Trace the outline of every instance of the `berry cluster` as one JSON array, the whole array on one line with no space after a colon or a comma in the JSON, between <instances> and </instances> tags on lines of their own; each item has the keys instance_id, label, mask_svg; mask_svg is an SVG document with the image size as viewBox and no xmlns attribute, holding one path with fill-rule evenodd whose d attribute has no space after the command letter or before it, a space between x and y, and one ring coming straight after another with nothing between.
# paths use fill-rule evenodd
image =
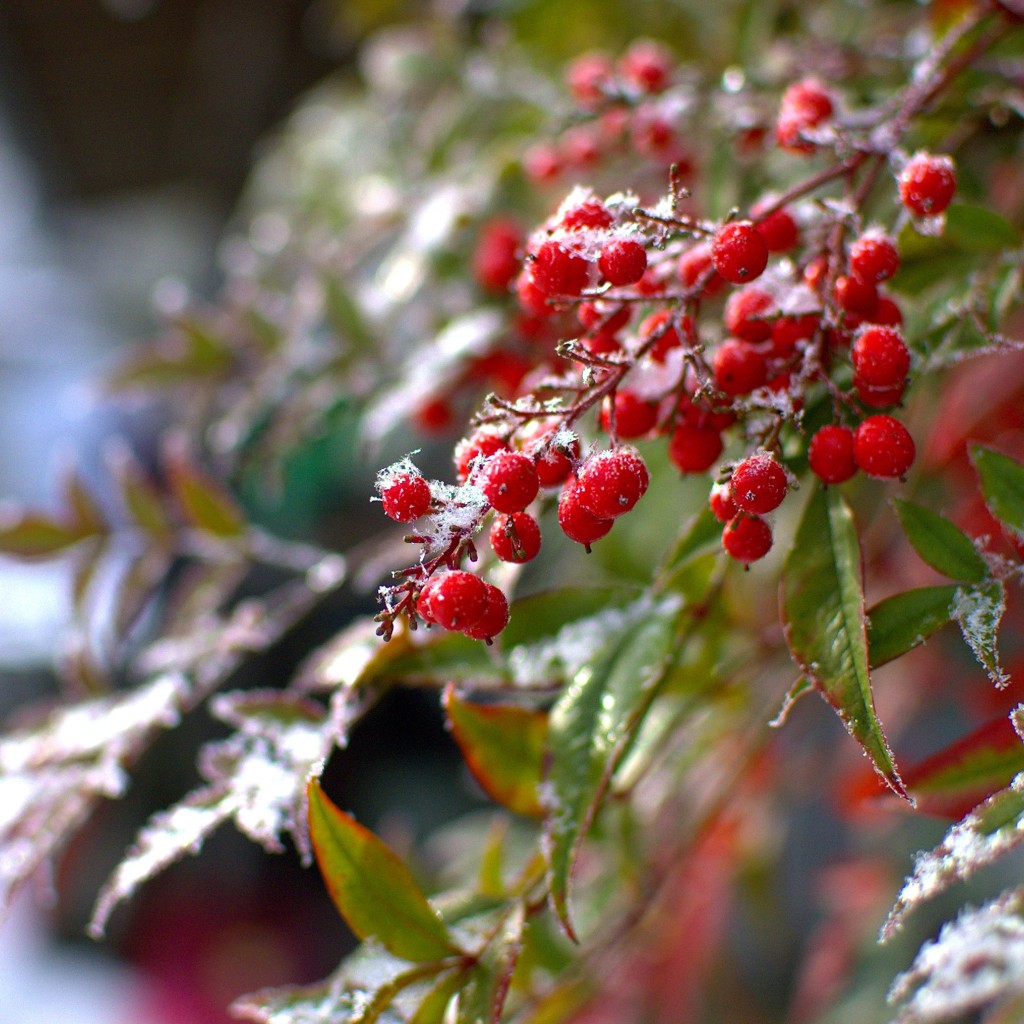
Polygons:
<instances>
[{"instance_id":1,"label":"berry cluster","mask_svg":"<svg viewBox=\"0 0 1024 1024\"><path fill-rule=\"evenodd\" d=\"M842 484L861 470L873 479L903 478L915 459L914 441L892 411L902 402L912 365L899 308L884 286L901 268L896 232L909 219L932 231L956 192L951 158L892 150L891 188L899 203L893 225L864 224L861 208L887 160L843 107L842 98L812 78L786 88L774 125L775 144L800 159L835 150L838 162L779 194L768 193L719 222L700 218L674 166L667 194L646 202L630 191L601 197L588 187L575 186L552 216L527 237L504 218L485 224L473 257L474 273L483 290L514 297L513 341L486 356L488 371L503 379L477 416L478 428L455 448L457 485L427 484L410 466L383 476L379 486L386 513L404 523L429 513L429 526L408 539L424 546L422 555L395 586L382 588L381 630L386 636L399 614L490 640L508 620L505 600L471 583L462 562L477 560L472 538L490 516L490 551L500 561L524 564L540 552L542 530L530 506L558 487L557 520L565 535L588 548L639 502L649 482L640 452L624 442L664 439L670 461L681 474L701 474L718 467L709 506L723 524L722 547L745 566L766 556L772 545L771 516L795 482L783 458L783 440L804 437L810 470L826 485ZM618 63L591 53L570 66L569 86L591 128L613 118L647 124L658 98L672 83L673 65L662 48L639 42ZM817 192L841 180L847 187L845 201L822 202ZM810 410L821 426L808 438L803 420ZM536 178L554 178L554 157Z\"/></svg>"}]
</instances>

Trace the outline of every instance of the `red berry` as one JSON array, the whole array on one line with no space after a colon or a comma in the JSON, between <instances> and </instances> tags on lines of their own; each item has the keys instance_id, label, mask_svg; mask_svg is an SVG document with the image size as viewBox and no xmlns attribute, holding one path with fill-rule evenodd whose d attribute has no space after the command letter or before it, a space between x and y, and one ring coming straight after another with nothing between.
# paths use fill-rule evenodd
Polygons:
<instances>
[{"instance_id":1,"label":"red berry","mask_svg":"<svg viewBox=\"0 0 1024 1024\"><path fill-rule=\"evenodd\" d=\"M633 449L621 448L602 452L585 463L578 475L577 493L579 502L589 511L600 519L614 519L632 509L646 491L649 481L648 471L642 457Z\"/></svg>"},{"instance_id":2,"label":"red berry","mask_svg":"<svg viewBox=\"0 0 1024 1024\"><path fill-rule=\"evenodd\" d=\"M730 485L726 483L715 483L710 491L709 502L710 510L717 520L726 524L738 514L738 510L732 498Z\"/></svg>"},{"instance_id":3,"label":"red berry","mask_svg":"<svg viewBox=\"0 0 1024 1024\"><path fill-rule=\"evenodd\" d=\"M427 603L433 620L448 630L463 630L479 620L485 612L487 603L487 585L475 574L461 570L452 570L437 578L437 583L430 589Z\"/></svg>"},{"instance_id":4,"label":"red berry","mask_svg":"<svg viewBox=\"0 0 1024 1024\"><path fill-rule=\"evenodd\" d=\"M760 515L773 511L783 502L788 489L788 482L785 471L768 453L762 451L745 459L736 466L731 479L731 492L733 501L739 510Z\"/></svg>"},{"instance_id":5,"label":"red berry","mask_svg":"<svg viewBox=\"0 0 1024 1024\"><path fill-rule=\"evenodd\" d=\"M450 404L446 399L439 397L426 399L413 413L413 420L417 428L426 434L440 434L450 429L454 421L454 413Z\"/></svg>"},{"instance_id":6,"label":"red berry","mask_svg":"<svg viewBox=\"0 0 1024 1024\"><path fill-rule=\"evenodd\" d=\"M903 205L916 216L924 217L940 214L948 207L956 190L957 183L953 161L949 156L936 156L920 151L906 164L898 178L899 195Z\"/></svg>"},{"instance_id":7,"label":"red berry","mask_svg":"<svg viewBox=\"0 0 1024 1024\"><path fill-rule=\"evenodd\" d=\"M546 426L540 421L533 421L522 433L523 450L535 461L535 466L541 487L550 487L562 484L568 477L572 470L573 460L579 458L580 446L578 438L573 435L567 447L548 443L548 437L556 431L553 427ZM543 450L543 454L538 456L538 452Z\"/></svg>"},{"instance_id":8,"label":"red berry","mask_svg":"<svg viewBox=\"0 0 1024 1024\"><path fill-rule=\"evenodd\" d=\"M869 326L860 331L851 348L851 358L855 373L855 384L860 387L891 389L902 385L910 366L910 353L899 332L895 328L883 326Z\"/></svg>"},{"instance_id":9,"label":"red berry","mask_svg":"<svg viewBox=\"0 0 1024 1024\"><path fill-rule=\"evenodd\" d=\"M653 40L642 39L634 42L621 58L620 69L624 78L637 88L645 92L654 93L663 91L668 85L674 62L670 52Z\"/></svg>"},{"instance_id":10,"label":"red berry","mask_svg":"<svg viewBox=\"0 0 1024 1024\"><path fill-rule=\"evenodd\" d=\"M617 432L621 438L628 439L642 437L652 430L657 420L658 409L656 404L641 399L628 390L619 390L616 394L614 400L615 423ZM610 430L611 422L609 399L606 400L601 412L601 425L604 430Z\"/></svg>"},{"instance_id":11,"label":"red berry","mask_svg":"<svg viewBox=\"0 0 1024 1024\"><path fill-rule=\"evenodd\" d=\"M566 165L576 167L588 167L598 162L601 156L599 141L592 126L588 125L578 125L564 131L561 138L561 149Z\"/></svg>"},{"instance_id":12,"label":"red berry","mask_svg":"<svg viewBox=\"0 0 1024 1024\"><path fill-rule=\"evenodd\" d=\"M537 287L547 296L564 295L578 295L586 288L589 281L590 266L586 259L567 248L559 242L550 239L539 246L531 266L531 276Z\"/></svg>"},{"instance_id":13,"label":"red berry","mask_svg":"<svg viewBox=\"0 0 1024 1024\"><path fill-rule=\"evenodd\" d=\"M878 478L889 478L902 477L912 465L915 457L915 447L912 437L901 422L886 414L878 414L867 418L858 426L854 434L854 458L857 466L870 476Z\"/></svg>"},{"instance_id":14,"label":"red berry","mask_svg":"<svg viewBox=\"0 0 1024 1024\"><path fill-rule=\"evenodd\" d=\"M571 205L560 209L560 224L566 231L578 231L588 229L603 229L611 226L614 219L612 214L601 200L591 195L581 201L575 202Z\"/></svg>"},{"instance_id":15,"label":"red berry","mask_svg":"<svg viewBox=\"0 0 1024 1024\"><path fill-rule=\"evenodd\" d=\"M736 339L727 339L717 348L712 361L712 367L715 386L723 393L733 396L745 395L765 384L767 377L767 366L763 354L748 342Z\"/></svg>"},{"instance_id":16,"label":"red berry","mask_svg":"<svg viewBox=\"0 0 1024 1024\"><path fill-rule=\"evenodd\" d=\"M684 315L677 322L671 310L660 310L647 317L639 326L639 337L642 344L655 339L649 350L649 354L652 360L663 364L669 351L682 345L682 341L675 325L678 322L687 338L692 337L693 327L691 317Z\"/></svg>"},{"instance_id":17,"label":"red berry","mask_svg":"<svg viewBox=\"0 0 1024 1024\"><path fill-rule=\"evenodd\" d=\"M677 425L669 442L668 451L670 461L683 473L702 473L711 467L721 455L724 445L719 431L712 426L700 426L683 422Z\"/></svg>"},{"instance_id":18,"label":"red berry","mask_svg":"<svg viewBox=\"0 0 1024 1024\"><path fill-rule=\"evenodd\" d=\"M604 333L613 335L626 326L632 315L632 309L626 304L616 304L612 302L598 302L582 302L577 309L577 317L581 325L589 329L599 328Z\"/></svg>"},{"instance_id":19,"label":"red berry","mask_svg":"<svg viewBox=\"0 0 1024 1024\"><path fill-rule=\"evenodd\" d=\"M541 533L537 520L524 511L498 517L493 523L489 533L490 544L496 556L502 561L514 563L522 563L532 560L541 548Z\"/></svg>"},{"instance_id":20,"label":"red berry","mask_svg":"<svg viewBox=\"0 0 1024 1024\"><path fill-rule=\"evenodd\" d=\"M520 305L524 311L543 320L552 317L556 311L548 302L548 293L541 288L535 281L531 272L527 270L521 273L516 282L516 294Z\"/></svg>"},{"instance_id":21,"label":"red berry","mask_svg":"<svg viewBox=\"0 0 1024 1024\"><path fill-rule=\"evenodd\" d=\"M727 281L736 284L752 281L762 274L767 265L769 254L768 248L762 236L750 221L740 221L725 225L716 234L712 243L712 259L717 272Z\"/></svg>"},{"instance_id":22,"label":"red berry","mask_svg":"<svg viewBox=\"0 0 1024 1024\"><path fill-rule=\"evenodd\" d=\"M836 281L834 289L834 297L839 306L846 312L868 316L872 314L877 305L878 299L877 287L870 281L864 280L853 275L839 277Z\"/></svg>"},{"instance_id":23,"label":"red berry","mask_svg":"<svg viewBox=\"0 0 1024 1024\"><path fill-rule=\"evenodd\" d=\"M832 116L834 105L830 94L817 79L805 79L788 87L784 93L776 126L776 140L781 147L803 153L813 152L815 144L803 136L805 131L816 127Z\"/></svg>"},{"instance_id":24,"label":"red berry","mask_svg":"<svg viewBox=\"0 0 1024 1024\"><path fill-rule=\"evenodd\" d=\"M573 98L583 106L594 107L601 103L613 80L613 65L610 57L602 52L594 51L580 56L570 63L566 70L566 81Z\"/></svg>"},{"instance_id":25,"label":"red berry","mask_svg":"<svg viewBox=\"0 0 1024 1024\"><path fill-rule=\"evenodd\" d=\"M496 218L484 224L474 252L472 264L474 276L483 288L495 292L506 292L516 277L520 269L519 250L522 244L521 232L515 222L504 218Z\"/></svg>"},{"instance_id":26,"label":"red berry","mask_svg":"<svg viewBox=\"0 0 1024 1024\"><path fill-rule=\"evenodd\" d=\"M877 306L870 318L870 322L888 326L901 326L904 321L899 307L893 299L887 296L880 296Z\"/></svg>"},{"instance_id":27,"label":"red berry","mask_svg":"<svg viewBox=\"0 0 1024 1024\"><path fill-rule=\"evenodd\" d=\"M858 471L854 456L854 433L849 428L839 425L827 425L818 430L812 438L808 450L808 458L811 471L825 484L838 484L850 479Z\"/></svg>"},{"instance_id":28,"label":"red berry","mask_svg":"<svg viewBox=\"0 0 1024 1024\"><path fill-rule=\"evenodd\" d=\"M818 317L814 315L805 315L796 317L781 317L773 322L771 332L771 351L773 355L782 358L790 356L795 350L799 341L808 340L813 337L819 323Z\"/></svg>"},{"instance_id":29,"label":"red berry","mask_svg":"<svg viewBox=\"0 0 1024 1024\"><path fill-rule=\"evenodd\" d=\"M485 459L499 451L508 449L508 444L505 438L493 430L481 428L469 437L461 440L455 447L454 458L457 477L460 483L464 483L469 477L476 461Z\"/></svg>"},{"instance_id":30,"label":"red berry","mask_svg":"<svg viewBox=\"0 0 1024 1024\"><path fill-rule=\"evenodd\" d=\"M772 322L765 317L775 310L775 301L769 292L757 287L750 287L732 293L726 302L724 314L725 325L730 334L750 343L758 343L766 340L772 335Z\"/></svg>"},{"instance_id":31,"label":"red berry","mask_svg":"<svg viewBox=\"0 0 1024 1024\"><path fill-rule=\"evenodd\" d=\"M855 374L853 383L857 391L858 397L862 404L873 409L887 408L897 404L902 400L905 389L905 382L889 387L883 388L873 387L864 383Z\"/></svg>"},{"instance_id":32,"label":"red berry","mask_svg":"<svg viewBox=\"0 0 1024 1024\"><path fill-rule=\"evenodd\" d=\"M755 226L765 242L770 252L783 252L793 248L799 240L799 230L793 217L786 209L782 208L775 211L757 222ZM758 212L756 205L751 212L756 216Z\"/></svg>"},{"instance_id":33,"label":"red berry","mask_svg":"<svg viewBox=\"0 0 1024 1024\"><path fill-rule=\"evenodd\" d=\"M599 259L599 269L606 280L614 286L624 286L634 284L641 279L647 267L647 254L643 245L632 239L612 239L602 247Z\"/></svg>"},{"instance_id":34,"label":"red berry","mask_svg":"<svg viewBox=\"0 0 1024 1024\"><path fill-rule=\"evenodd\" d=\"M713 266L712 252L710 244L702 243L684 252L679 258L677 265L677 274L680 280L686 288L692 288ZM710 275L703 293L710 296L721 290L724 285L723 279L717 273Z\"/></svg>"},{"instance_id":35,"label":"red berry","mask_svg":"<svg viewBox=\"0 0 1024 1024\"><path fill-rule=\"evenodd\" d=\"M387 480L381 488L381 496L385 514L395 521L404 523L413 521L426 513L430 505L431 495L429 484L421 475L413 473L400 473Z\"/></svg>"},{"instance_id":36,"label":"red berry","mask_svg":"<svg viewBox=\"0 0 1024 1024\"><path fill-rule=\"evenodd\" d=\"M757 516L740 514L725 525L722 535L722 544L724 549L732 558L745 564L749 564L760 559L766 555L772 546L772 532L767 522Z\"/></svg>"},{"instance_id":37,"label":"red berry","mask_svg":"<svg viewBox=\"0 0 1024 1024\"><path fill-rule=\"evenodd\" d=\"M566 536L570 539L587 547L607 534L613 526L613 520L597 516L581 503L579 488L576 481L570 481L561 493L558 506L558 518L559 524Z\"/></svg>"},{"instance_id":38,"label":"red berry","mask_svg":"<svg viewBox=\"0 0 1024 1024\"><path fill-rule=\"evenodd\" d=\"M548 143L539 143L530 147L523 156L523 164L525 172L530 179L538 184L550 183L562 173L562 161L555 147Z\"/></svg>"},{"instance_id":39,"label":"red berry","mask_svg":"<svg viewBox=\"0 0 1024 1024\"><path fill-rule=\"evenodd\" d=\"M489 504L499 512L508 513L522 510L533 501L539 491L539 479L533 460L526 455L516 451L499 451L487 459L479 473L479 485Z\"/></svg>"},{"instance_id":40,"label":"red berry","mask_svg":"<svg viewBox=\"0 0 1024 1024\"><path fill-rule=\"evenodd\" d=\"M854 242L850 251L849 264L851 272L857 277L863 280L877 283L891 278L899 269L900 261L897 248L893 239L880 231L873 231L863 235Z\"/></svg>"},{"instance_id":41,"label":"red berry","mask_svg":"<svg viewBox=\"0 0 1024 1024\"><path fill-rule=\"evenodd\" d=\"M502 591L498 587L485 582L486 596L486 603L482 614L475 622L467 626L462 627L462 632L471 638L489 641L507 626L509 619L509 611L507 601Z\"/></svg>"}]
</instances>

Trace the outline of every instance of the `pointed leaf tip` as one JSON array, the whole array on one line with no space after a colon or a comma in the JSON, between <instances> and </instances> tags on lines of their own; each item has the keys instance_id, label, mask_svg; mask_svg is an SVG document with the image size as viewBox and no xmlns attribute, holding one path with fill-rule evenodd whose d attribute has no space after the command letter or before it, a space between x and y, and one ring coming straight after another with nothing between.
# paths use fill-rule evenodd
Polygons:
<instances>
[{"instance_id":1,"label":"pointed leaf tip","mask_svg":"<svg viewBox=\"0 0 1024 1024\"><path fill-rule=\"evenodd\" d=\"M318 781L314 778L307 783L310 834L319 867L333 901L353 932L361 939L374 939L394 955L412 962L437 961L462 954L440 917L428 901L406 865L383 841L333 804L323 793Z\"/></svg>"}]
</instances>

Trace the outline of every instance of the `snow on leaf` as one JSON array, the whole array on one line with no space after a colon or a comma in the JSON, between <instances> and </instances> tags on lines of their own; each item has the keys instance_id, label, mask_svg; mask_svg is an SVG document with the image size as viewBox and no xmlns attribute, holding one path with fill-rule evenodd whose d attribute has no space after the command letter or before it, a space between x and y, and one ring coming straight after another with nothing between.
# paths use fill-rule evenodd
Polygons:
<instances>
[{"instance_id":1,"label":"snow on leaf","mask_svg":"<svg viewBox=\"0 0 1024 1024\"><path fill-rule=\"evenodd\" d=\"M272 691L221 694L212 704L212 713L238 730L225 740L207 744L199 754L199 770L207 783L167 810L154 814L138 835L131 850L106 883L99 895L89 929L94 936L102 936L109 914L141 884L187 853L197 854L208 835L222 823L233 818L238 829L269 852L282 852L281 836L288 831L307 864L312 857L304 822L306 813L305 783L309 774L319 774L334 741L334 732L319 705Z\"/></svg>"},{"instance_id":2,"label":"snow on leaf","mask_svg":"<svg viewBox=\"0 0 1024 1024\"><path fill-rule=\"evenodd\" d=\"M125 769L146 743L153 730L176 724L185 683L177 676L163 676L129 693L97 699L58 711L39 726L18 731L0 740L0 909L8 907L12 893L36 871L86 819L97 799L120 797L127 784Z\"/></svg>"},{"instance_id":3,"label":"snow on leaf","mask_svg":"<svg viewBox=\"0 0 1024 1024\"><path fill-rule=\"evenodd\" d=\"M1019 773L1009 787L996 793L949 830L941 843L933 850L918 854L912 875L906 880L881 931L881 941L887 941L900 929L907 914L921 903L948 889L954 883L968 878L981 868L991 863L1024 841L1024 773Z\"/></svg>"},{"instance_id":4,"label":"snow on leaf","mask_svg":"<svg viewBox=\"0 0 1024 1024\"><path fill-rule=\"evenodd\" d=\"M943 927L937 939L927 943L920 949L911 968L897 977L889 994L889 1002L905 1002L893 1024L932 1024L961 1019L963 1015L983 1009L1024 992L1024 899L1020 889L1007 893L977 909L969 908Z\"/></svg>"},{"instance_id":5,"label":"snow on leaf","mask_svg":"<svg viewBox=\"0 0 1024 1024\"><path fill-rule=\"evenodd\" d=\"M1000 665L996 639L998 628L1005 609L1005 587L1001 581L994 580L983 585L959 589L954 599L952 610L953 616L960 626L964 639L994 684L1001 689L1009 684L1010 678Z\"/></svg>"}]
</instances>

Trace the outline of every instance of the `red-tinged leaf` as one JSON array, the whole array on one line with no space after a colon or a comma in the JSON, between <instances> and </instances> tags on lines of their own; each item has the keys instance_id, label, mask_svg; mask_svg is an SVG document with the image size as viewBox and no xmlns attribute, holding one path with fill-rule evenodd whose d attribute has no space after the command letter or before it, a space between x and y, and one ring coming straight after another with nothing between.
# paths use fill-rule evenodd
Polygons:
<instances>
[{"instance_id":1,"label":"red-tinged leaf","mask_svg":"<svg viewBox=\"0 0 1024 1024\"><path fill-rule=\"evenodd\" d=\"M513 974L523 947L522 935L525 919L524 908L520 904L509 916L499 934L489 942L483 954L471 970L464 986L460 992L458 1002L457 1024L500 1024L503 1010Z\"/></svg>"},{"instance_id":2,"label":"red-tinged leaf","mask_svg":"<svg viewBox=\"0 0 1024 1024\"><path fill-rule=\"evenodd\" d=\"M548 713L511 705L471 703L460 699L453 686L449 685L444 694L444 705L453 734L472 773L485 792L500 804L520 814L539 817L545 812L538 795L548 732Z\"/></svg>"},{"instance_id":3,"label":"red-tinged leaf","mask_svg":"<svg viewBox=\"0 0 1024 1024\"><path fill-rule=\"evenodd\" d=\"M11 508L0 508L0 554L27 559L43 559L57 555L85 538L76 528L39 513L15 510Z\"/></svg>"},{"instance_id":4,"label":"red-tinged leaf","mask_svg":"<svg viewBox=\"0 0 1024 1024\"><path fill-rule=\"evenodd\" d=\"M224 344L204 327L193 320L185 320L178 325L178 330L149 344L124 362L107 380L107 387L114 392L177 386L211 381L225 372L231 365L231 355Z\"/></svg>"},{"instance_id":5,"label":"red-tinged leaf","mask_svg":"<svg viewBox=\"0 0 1024 1024\"><path fill-rule=\"evenodd\" d=\"M851 735L861 744L878 772L897 795L907 796L874 708L870 682L860 550L855 522L838 489L817 487L810 497L784 567L780 602L786 639L795 662L839 714Z\"/></svg>"},{"instance_id":6,"label":"red-tinged leaf","mask_svg":"<svg viewBox=\"0 0 1024 1024\"><path fill-rule=\"evenodd\" d=\"M244 534L246 526L245 516L235 500L221 485L198 468L189 458L183 442L178 436L173 436L165 446L164 461L169 483L185 518L195 528L222 538L236 538Z\"/></svg>"},{"instance_id":7,"label":"red-tinged leaf","mask_svg":"<svg viewBox=\"0 0 1024 1024\"><path fill-rule=\"evenodd\" d=\"M171 531L172 525L163 498L128 446L119 440L109 446L106 453L107 466L120 491L120 497L126 511L134 523L143 531L153 537L163 537Z\"/></svg>"},{"instance_id":8,"label":"red-tinged leaf","mask_svg":"<svg viewBox=\"0 0 1024 1024\"><path fill-rule=\"evenodd\" d=\"M311 779L307 787L310 833L318 864L332 899L353 932L361 939L374 939L395 956L414 962L439 961L460 953L441 918L431 906L401 859L376 836L334 805L323 793L317 780Z\"/></svg>"}]
</instances>

